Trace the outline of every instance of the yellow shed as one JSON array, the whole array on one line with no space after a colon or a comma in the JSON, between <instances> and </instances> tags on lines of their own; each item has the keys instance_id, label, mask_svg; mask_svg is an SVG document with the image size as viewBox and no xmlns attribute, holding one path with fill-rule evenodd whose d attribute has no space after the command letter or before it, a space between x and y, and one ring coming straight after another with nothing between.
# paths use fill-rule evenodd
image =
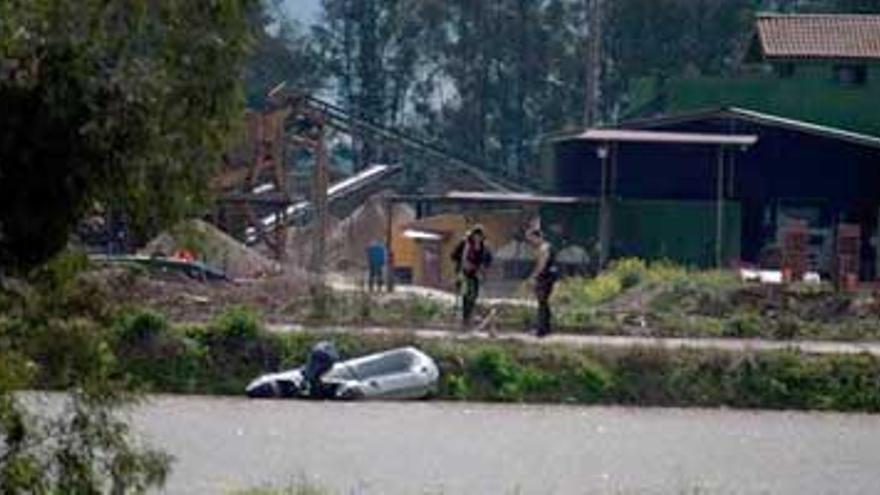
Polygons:
<instances>
[{"instance_id":1,"label":"yellow shed","mask_svg":"<svg viewBox=\"0 0 880 495\"><path fill-rule=\"evenodd\" d=\"M423 218L401 226L393 232L392 249L394 256L394 267L398 273L409 273L412 284L447 289L454 287L454 268L450 254L469 228L478 223L483 226L488 244L493 250L510 242L522 231L526 220L521 210L506 211L502 210L467 215L450 213Z\"/></svg>"}]
</instances>

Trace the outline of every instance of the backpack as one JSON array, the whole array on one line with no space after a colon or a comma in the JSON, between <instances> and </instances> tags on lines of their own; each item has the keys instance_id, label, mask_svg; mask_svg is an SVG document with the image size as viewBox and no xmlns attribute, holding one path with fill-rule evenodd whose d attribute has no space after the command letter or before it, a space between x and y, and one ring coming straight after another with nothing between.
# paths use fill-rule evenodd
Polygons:
<instances>
[{"instance_id":1,"label":"backpack","mask_svg":"<svg viewBox=\"0 0 880 495\"><path fill-rule=\"evenodd\" d=\"M467 240L462 238L453 250L450 257L455 264L456 273L460 273L464 262L464 257L465 247ZM481 267L488 268L491 266L493 259L491 252L488 246L484 242L480 260L478 262Z\"/></svg>"}]
</instances>

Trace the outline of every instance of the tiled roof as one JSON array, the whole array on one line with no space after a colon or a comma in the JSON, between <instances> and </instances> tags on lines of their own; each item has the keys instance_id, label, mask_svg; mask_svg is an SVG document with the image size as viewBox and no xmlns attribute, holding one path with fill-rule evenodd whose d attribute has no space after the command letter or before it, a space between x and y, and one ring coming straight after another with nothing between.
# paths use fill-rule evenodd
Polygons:
<instances>
[{"instance_id":1,"label":"tiled roof","mask_svg":"<svg viewBox=\"0 0 880 495\"><path fill-rule=\"evenodd\" d=\"M880 15L834 15L830 14L796 15L760 14L757 20L757 36L764 59L845 59L880 60Z\"/></svg>"}]
</instances>

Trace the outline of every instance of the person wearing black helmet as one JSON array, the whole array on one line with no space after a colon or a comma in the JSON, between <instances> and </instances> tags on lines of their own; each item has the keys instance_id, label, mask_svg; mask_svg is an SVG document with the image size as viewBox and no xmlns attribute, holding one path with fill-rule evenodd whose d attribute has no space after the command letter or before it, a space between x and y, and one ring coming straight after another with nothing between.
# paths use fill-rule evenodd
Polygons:
<instances>
[{"instance_id":1,"label":"person wearing black helmet","mask_svg":"<svg viewBox=\"0 0 880 495\"><path fill-rule=\"evenodd\" d=\"M535 332L538 337L543 337L550 333L552 315L549 302L555 284L559 277L559 271L556 261L555 251L550 243L544 237L541 231L536 228L527 232L526 239L534 251L536 256L535 266L529 279L533 285L533 291L538 302L537 325Z\"/></svg>"},{"instance_id":2,"label":"person wearing black helmet","mask_svg":"<svg viewBox=\"0 0 880 495\"><path fill-rule=\"evenodd\" d=\"M339 361L339 353L334 343L330 341L322 341L314 345L309 354L307 363L303 369L302 374L309 391L309 397L314 398L323 399L330 398L333 394L333 388L324 383L322 379L325 374L332 370L333 366Z\"/></svg>"},{"instance_id":3,"label":"person wearing black helmet","mask_svg":"<svg viewBox=\"0 0 880 495\"><path fill-rule=\"evenodd\" d=\"M481 280L485 275L485 270L490 266L492 259L491 253L485 241L485 235L483 227L478 224L471 228L453 251L452 258L456 266L457 280L457 288L462 294L462 310L463 326L470 327L479 294Z\"/></svg>"}]
</instances>

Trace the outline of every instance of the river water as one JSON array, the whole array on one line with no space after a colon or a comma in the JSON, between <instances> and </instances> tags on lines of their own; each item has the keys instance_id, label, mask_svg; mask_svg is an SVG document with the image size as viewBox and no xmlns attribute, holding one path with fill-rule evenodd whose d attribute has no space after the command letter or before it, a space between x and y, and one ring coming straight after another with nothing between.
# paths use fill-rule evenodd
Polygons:
<instances>
[{"instance_id":1,"label":"river water","mask_svg":"<svg viewBox=\"0 0 880 495\"><path fill-rule=\"evenodd\" d=\"M133 413L136 427L155 445L177 456L167 494L217 494L242 488L289 484L302 478L329 488L342 495L457 494L700 494L880 494L880 416L733 411L546 406L482 405L435 402L405 403L328 403L159 396Z\"/></svg>"}]
</instances>

